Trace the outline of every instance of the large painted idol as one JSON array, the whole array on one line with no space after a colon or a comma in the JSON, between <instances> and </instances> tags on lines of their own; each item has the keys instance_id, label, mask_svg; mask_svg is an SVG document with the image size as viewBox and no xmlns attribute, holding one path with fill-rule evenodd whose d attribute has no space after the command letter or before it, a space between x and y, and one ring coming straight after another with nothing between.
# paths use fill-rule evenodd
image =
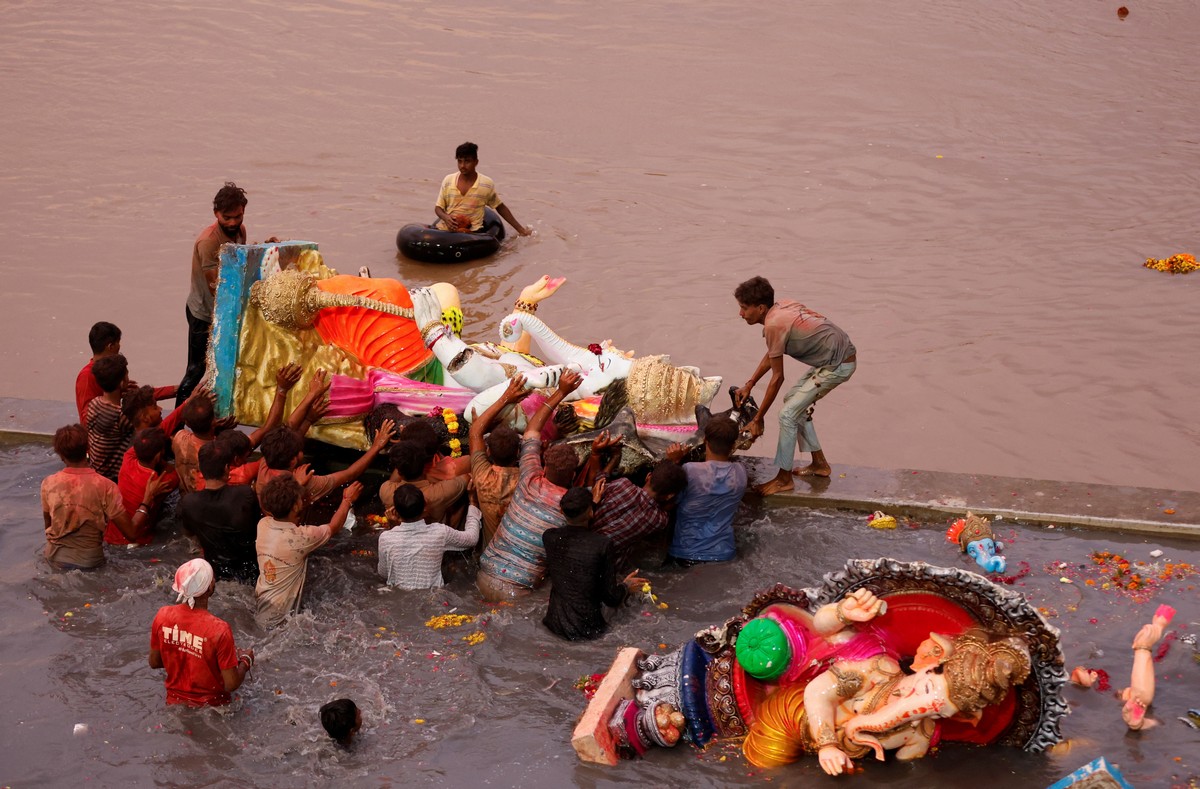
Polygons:
<instances>
[{"instance_id":1,"label":"large painted idol","mask_svg":"<svg viewBox=\"0 0 1200 789\"><path fill-rule=\"evenodd\" d=\"M900 760L920 759L938 742L1013 746L1037 752L1061 740L1058 724L1067 710L1059 692L1066 678L1057 631L1021 596L968 571L881 559L849 561L843 570L827 575L820 587L800 590L778 585L759 594L740 612L722 625L703 630L671 654L647 656L634 647L621 650L575 730L572 743L582 760L608 764L685 740L702 747L715 738L740 738L745 759L757 767L778 767L811 755L832 776L854 771L854 760L893 753Z\"/></svg>"},{"instance_id":2,"label":"large painted idol","mask_svg":"<svg viewBox=\"0 0 1200 789\"><path fill-rule=\"evenodd\" d=\"M708 407L720 386L720 377L702 377L695 368L674 366L665 356L635 357L608 342L583 347L561 338L536 314L540 303L555 293L565 280L545 276L522 290L511 312L500 321L498 341L468 343L462 339L463 310L456 287L446 282L412 289L393 279L341 275L325 265L314 243L290 242L272 245L226 245L222 250L209 368L219 410L245 424L263 424L271 403L274 371L285 362L301 362L308 378L323 369L330 378L329 408L311 433L315 438L341 446L363 448L367 444L361 418L380 403L393 403L405 413L417 415L446 411L462 415L468 423L497 399L515 374L521 373L531 391L555 388L562 371L570 368L583 375L584 383L573 395L582 428L591 427L602 395L619 388L633 424L659 435L682 438L695 428L697 407ZM505 414L510 423L522 428L526 411L537 408L536 396Z\"/></svg>"}]
</instances>

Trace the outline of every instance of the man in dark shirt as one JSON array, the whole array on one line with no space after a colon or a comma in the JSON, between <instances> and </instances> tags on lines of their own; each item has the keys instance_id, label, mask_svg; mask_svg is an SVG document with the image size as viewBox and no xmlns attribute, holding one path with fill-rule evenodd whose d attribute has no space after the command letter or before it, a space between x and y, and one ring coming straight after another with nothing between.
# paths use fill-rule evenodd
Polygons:
<instances>
[{"instance_id":1,"label":"man in dark shirt","mask_svg":"<svg viewBox=\"0 0 1200 789\"><path fill-rule=\"evenodd\" d=\"M657 464L641 488L625 477L612 478L600 477L593 486L594 511L593 515L595 531L610 538L613 543L615 559L619 568L631 566L631 557L637 547L651 536L665 531L668 524L668 511L673 508L679 494L687 487L687 474L680 465L665 458Z\"/></svg>"},{"instance_id":2,"label":"man in dark shirt","mask_svg":"<svg viewBox=\"0 0 1200 789\"><path fill-rule=\"evenodd\" d=\"M570 488L563 496L560 505L567 522L565 527L548 529L543 535L547 564L547 575L552 585L547 613L543 622L552 632L568 640L588 640L597 638L605 632L607 626L603 616L602 605L619 606L629 594L647 582L632 572L622 581L617 578L612 540L592 530L592 492L585 487Z\"/></svg>"},{"instance_id":3,"label":"man in dark shirt","mask_svg":"<svg viewBox=\"0 0 1200 789\"><path fill-rule=\"evenodd\" d=\"M200 542L205 558L212 566L217 579L252 583L257 579L258 571L256 547L257 525L262 515L254 489L247 485L227 485L231 456L224 442L212 441L201 446L198 455L198 467L205 480L205 488L184 495L179 506L183 528Z\"/></svg>"}]
</instances>

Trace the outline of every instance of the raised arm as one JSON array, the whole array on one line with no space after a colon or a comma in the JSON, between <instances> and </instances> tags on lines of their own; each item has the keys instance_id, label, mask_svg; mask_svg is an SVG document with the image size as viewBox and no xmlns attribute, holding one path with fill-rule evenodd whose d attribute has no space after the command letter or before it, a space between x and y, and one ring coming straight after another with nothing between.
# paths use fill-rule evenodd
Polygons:
<instances>
[{"instance_id":1,"label":"raised arm","mask_svg":"<svg viewBox=\"0 0 1200 789\"><path fill-rule=\"evenodd\" d=\"M311 423L307 424L310 410L312 406L324 397L330 386L330 382L327 373L324 369L318 369L310 381L308 390L305 396L297 405L288 417L286 422L287 426L304 435Z\"/></svg>"},{"instance_id":2,"label":"raised arm","mask_svg":"<svg viewBox=\"0 0 1200 789\"><path fill-rule=\"evenodd\" d=\"M278 370L276 376L276 388L271 406L264 424L250 434L251 447L257 447L265 434L281 424L288 394L299 380L303 369L298 364L288 363Z\"/></svg>"},{"instance_id":3,"label":"raised arm","mask_svg":"<svg viewBox=\"0 0 1200 789\"><path fill-rule=\"evenodd\" d=\"M388 446L394 433L395 425L393 420L385 419L382 423L371 446L357 461L347 468L330 475L337 487L357 480L369 467L381 451Z\"/></svg>"},{"instance_id":4,"label":"raised arm","mask_svg":"<svg viewBox=\"0 0 1200 789\"><path fill-rule=\"evenodd\" d=\"M560 376L558 388L537 411L528 423L523 438L540 438L542 430L548 420L565 397L577 389L582 384L582 376L574 370L566 369Z\"/></svg>"},{"instance_id":5,"label":"raised arm","mask_svg":"<svg viewBox=\"0 0 1200 789\"><path fill-rule=\"evenodd\" d=\"M111 521L126 538L133 542L140 538L150 518L150 510L153 506L157 497L164 492L167 485L164 474L155 473L149 478L143 496L143 501L137 508L132 517L123 512Z\"/></svg>"},{"instance_id":6,"label":"raised arm","mask_svg":"<svg viewBox=\"0 0 1200 789\"><path fill-rule=\"evenodd\" d=\"M469 450L471 454L485 451L484 437L491 429L495 421L507 407L524 399L530 393L525 388L526 381L524 375L518 374L509 379L507 388L502 395L471 423L469 431Z\"/></svg>"},{"instance_id":7,"label":"raised arm","mask_svg":"<svg viewBox=\"0 0 1200 789\"><path fill-rule=\"evenodd\" d=\"M474 547L478 544L481 527L481 511L474 505L469 505L465 527L462 532L449 527L445 527L445 550L466 550Z\"/></svg>"},{"instance_id":8,"label":"raised arm","mask_svg":"<svg viewBox=\"0 0 1200 789\"><path fill-rule=\"evenodd\" d=\"M356 482L352 482L343 492L341 501L338 508L329 524L331 535L335 535L342 530L353 504L361 493L362 489L361 483Z\"/></svg>"},{"instance_id":9,"label":"raised arm","mask_svg":"<svg viewBox=\"0 0 1200 789\"><path fill-rule=\"evenodd\" d=\"M619 446L620 438L611 436L607 430L602 430L593 440L592 449L584 469L584 479L578 484L590 488L600 474L608 475L613 472L620 460L620 452L608 452L614 447ZM601 465L601 458L606 458L605 463Z\"/></svg>"}]
</instances>

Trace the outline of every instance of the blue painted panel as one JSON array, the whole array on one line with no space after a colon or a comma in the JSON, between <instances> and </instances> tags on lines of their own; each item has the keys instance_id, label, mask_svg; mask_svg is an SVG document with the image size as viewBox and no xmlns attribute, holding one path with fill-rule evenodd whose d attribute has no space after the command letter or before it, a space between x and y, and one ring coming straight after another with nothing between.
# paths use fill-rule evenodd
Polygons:
<instances>
[{"instance_id":1,"label":"blue painted panel","mask_svg":"<svg viewBox=\"0 0 1200 789\"><path fill-rule=\"evenodd\" d=\"M262 244L248 245L226 244L221 247L218 280L208 354L212 388L216 396L216 413L221 417L233 414L236 367L243 316L250 293L250 286L261 278L261 262L266 251L275 246L280 249L280 266L287 267L302 251L319 249L317 243L302 241L288 241L277 244Z\"/></svg>"}]
</instances>

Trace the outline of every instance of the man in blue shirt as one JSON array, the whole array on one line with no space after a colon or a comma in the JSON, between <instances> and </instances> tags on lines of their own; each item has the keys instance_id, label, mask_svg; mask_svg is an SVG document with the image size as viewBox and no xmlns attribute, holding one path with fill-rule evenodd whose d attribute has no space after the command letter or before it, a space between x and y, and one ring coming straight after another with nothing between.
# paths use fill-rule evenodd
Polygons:
<instances>
[{"instance_id":1,"label":"man in blue shirt","mask_svg":"<svg viewBox=\"0 0 1200 789\"><path fill-rule=\"evenodd\" d=\"M738 423L726 418L715 417L706 424L704 432L706 461L699 463L687 463L683 467L688 479L686 488L679 498L676 523L669 551L670 558L686 563L733 560L736 554L732 520L747 486L747 474L743 465L730 460L738 435ZM686 448L676 443L668 452L668 457L678 462L686 452Z\"/></svg>"}]
</instances>

